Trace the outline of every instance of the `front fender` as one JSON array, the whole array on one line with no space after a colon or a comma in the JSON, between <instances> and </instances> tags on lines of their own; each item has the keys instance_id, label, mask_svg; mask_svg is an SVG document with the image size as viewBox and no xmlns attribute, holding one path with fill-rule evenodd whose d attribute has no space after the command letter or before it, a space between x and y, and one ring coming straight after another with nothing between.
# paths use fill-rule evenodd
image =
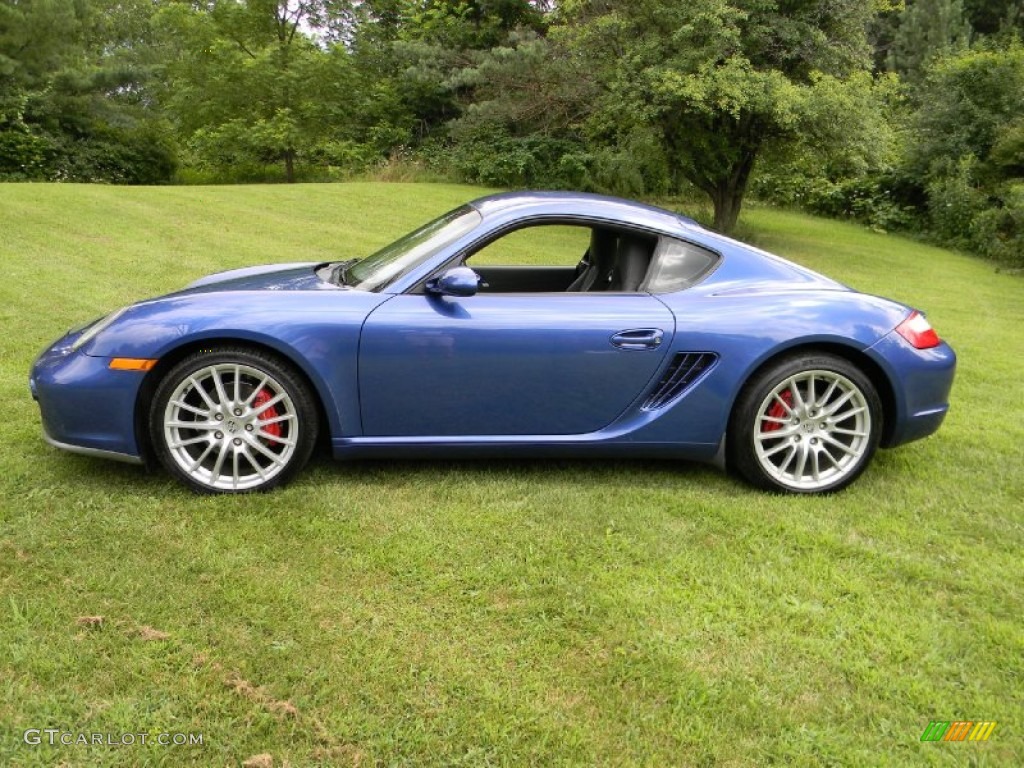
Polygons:
<instances>
[{"instance_id":1,"label":"front fender","mask_svg":"<svg viewBox=\"0 0 1024 768\"><path fill-rule=\"evenodd\" d=\"M366 315L390 296L352 291L344 293L254 292L170 297L134 306L85 347L89 356L162 359L184 348L202 348L204 341L221 344L234 341L259 345L273 350L296 365L310 379L324 407L333 437L361 435L358 394L357 362L359 337Z\"/></svg>"}]
</instances>

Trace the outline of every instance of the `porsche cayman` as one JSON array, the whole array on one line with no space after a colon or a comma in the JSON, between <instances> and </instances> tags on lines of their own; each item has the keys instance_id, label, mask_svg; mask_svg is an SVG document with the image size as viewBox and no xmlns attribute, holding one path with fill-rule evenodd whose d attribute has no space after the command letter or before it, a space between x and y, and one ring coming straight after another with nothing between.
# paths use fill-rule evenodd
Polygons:
<instances>
[{"instance_id":1,"label":"porsche cayman","mask_svg":"<svg viewBox=\"0 0 1024 768\"><path fill-rule=\"evenodd\" d=\"M450 211L366 258L320 263L286 263L238 269L201 278L180 291L127 306L68 333L43 352L32 368L29 387L41 410L44 437L53 446L94 456L156 463L200 493L267 490L293 479L319 444L337 457L657 457L716 463L761 488L801 493L838 491L863 473L877 448L890 448L935 433L946 416L956 357L917 308L858 292L804 267L707 230L680 214L621 199L572 193L524 192L485 197Z\"/></svg>"}]
</instances>

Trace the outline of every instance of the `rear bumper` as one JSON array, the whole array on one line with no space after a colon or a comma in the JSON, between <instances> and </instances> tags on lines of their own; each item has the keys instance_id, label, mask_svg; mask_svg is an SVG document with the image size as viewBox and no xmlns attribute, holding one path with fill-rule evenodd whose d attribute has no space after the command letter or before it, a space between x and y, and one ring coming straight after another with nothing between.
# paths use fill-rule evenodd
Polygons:
<instances>
[{"instance_id":1,"label":"rear bumper","mask_svg":"<svg viewBox=\"0 0 1024 768\"><path fill-rule=\"evenodd\" d=\"M883 447L892 447L923 438L936 432L942 424L949 409L949 397L955 375L956 355L945 342L932 349L917 350L893 331L867 351L884 370L892 384L895 410L895 418L886 431Z\"/></svg>"},{"instance_id":2,"label":"rear bumper","mask_svg":"<svg viewBox=\"0 0 1024 768\"><path fill-rule=\"evenodd\" d=\"M41 354L33 366L29 380L29 387L40 408L44 438L50 444L62 449L93 456L135 463L142 463L135 433L134 408L145 373L130 371L111 371L106 358L92 357L80 351L70 351L66 339L62 339Z\"/></svg>"}]
</instances>

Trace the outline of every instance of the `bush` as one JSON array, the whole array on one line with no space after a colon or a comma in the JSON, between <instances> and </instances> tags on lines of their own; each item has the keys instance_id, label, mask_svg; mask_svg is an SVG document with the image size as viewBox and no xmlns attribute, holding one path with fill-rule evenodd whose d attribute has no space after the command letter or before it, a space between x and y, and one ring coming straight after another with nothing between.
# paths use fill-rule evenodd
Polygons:
<instances>
[{"instance_id":1,"label":"bush","mask_svg":"<svg viewBox=\"0 0 1024 768\"><path fill-rule=\"evenodd\" d=\"M918 224L920 218L915 208L907 204L899 190L899 179L893 174L877 174L835 179L814 175L808 175L796 169L781 168L760 173L751 187L756 197L784 206L801 208L810 212L831 217L852 219L865 223L874 230L883 232L911 229Z\"/></svg>"},{"instance_id":2,"label":"bush","mask_svg":"<svg viewBox=\"0 0 1024 768\"><path fill-rule=\"evenodd\" d=\"M14 128L0 131L0 180L7 181L38 180L46 178L54 152L53 142L46 138L35 135L23 129Z\"/></svg>"},{"instance_id":3,"label":"bush","mask_svg":"<svg viewBox=\"0 0 1024 768\"><path fill-rule=\"evenodd\" d=\"M75 135L68 132L55 136L20 128L11 128L0 132L0 181L63 181L131 184L156 184L169 182L173 176L176 164L174 150L162 131L151 126L143 125L132 129L113 129L106 126L93 126L91 131Z\"/></svg>"},{"instance_id":4,"label":"bush","mask_svg":"<svg viewBox=\"0 0 1024 768\"><path fill-rule=\"evenodd\" d=\"M1017 266L1024 264L1024 195L1021 178L1024 173L1024 104L1019 97L1024 84L1024 47L1015 42L1003 49L986 46L935 61L927 75L913 124L915 141L909 148L906 163L909 173L920 179L926 190L930 231L939 241Z\"/></svg>"},{"instance_id":5,"label":"bush","mask_svg":"<svg viewBox=\"0 0 1024 768\"><path fill-rule=\"evenodd\" d=\"M957 162L947 175L938 176L927 186L929 216L931 232L943 242L962 248L970 248L974 221L987 206L987 196L977 188L973 178L978 163L973 156L966 155Z\"/></svg>"},{"instance_id":6,"label":"bush","mask_svg":"<svg viewBox=\"0 0 1024 768\"><path fill-rule=\"evenodd\" d=\"M1018 269L1024 268L1024 183L1018 183L1007 188L997 206L986 208L978 213L972 223L972 245L979 253L1002 263Z\"/></svg>"},{"instance_id":7,"label":"bush","mask_svg":"<svg viewBox=\"0 0 1024 768\"><path fill-rule=\"evenodd\" d=\"M570 140L537 135L519 137L511 135L506 129L490 124L478 124L463 133L449 151L450 162L460 178L469 183L506 187L536 187L581 189L587 187L590 157L584 152L581 144Z\"/></svg>"},{"instance_id":8,"label":"bush","mask_svg":"<svg viewBox=\"0 0 1024 768\"><path fill-rule=\"evenodd\" d=\"M590 179L592 188L596 191L628 197L661 196L680 190L673 189L668 171L669 163L657 139L649 131L636 131L624 142L612 147L607 146L596 149L593 154Z\"/></svg>"}]
</instances>

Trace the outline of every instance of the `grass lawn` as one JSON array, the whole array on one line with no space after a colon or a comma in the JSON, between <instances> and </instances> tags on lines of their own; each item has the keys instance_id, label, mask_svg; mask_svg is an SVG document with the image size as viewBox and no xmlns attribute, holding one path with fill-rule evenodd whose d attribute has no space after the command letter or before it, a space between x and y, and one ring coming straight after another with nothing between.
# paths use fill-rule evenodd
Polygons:
<instances>
[{"instance_id":1,"label":"grass lawn","mask_svg":"<svg viewBox=\"0 0 1024 768\"><path fill-rule=\"evenodd\" d=\"M43 444L26 374L37 351L70 326L137 299L174 289L205 273L247 264L360 256L480 191L456 186L341 184L320 186L131 188L33 185L0 185L0 390L5 414L0 453L0 765L234 765L268 752L276 765L936 765L1024 765L1024 300L1024 282L970 257L802 215L752 207L743 220L748 239L854 286L920 306L961 357L952 410L938 436L880 455L849 491L826 499L760 494L710 468L661 462L590 461L314 463L292 486L268 495L208 498L191 495L162 473L60 453ZM202 746L25 745L21 734L30 728L105 734L201 732ZM929 720L997 720L986 743L921 743Z\"/></svg>"}]
</instances>

